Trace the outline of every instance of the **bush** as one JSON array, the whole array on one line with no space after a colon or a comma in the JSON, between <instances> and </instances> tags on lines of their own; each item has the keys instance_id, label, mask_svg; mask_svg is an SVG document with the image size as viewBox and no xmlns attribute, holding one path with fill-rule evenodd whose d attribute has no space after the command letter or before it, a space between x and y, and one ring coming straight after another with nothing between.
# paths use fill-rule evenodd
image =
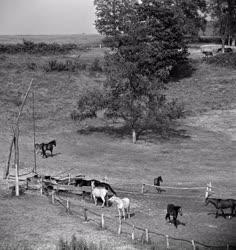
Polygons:
<instances>
[{"instance_id":1,"label":"bush","mask_svg":"<svg viewBox=\"0 0 236 250\"><path fill-rule=\"evenodd\" d=\"M73 234L71 241L69 242L62 239L59 240L58 247L57 249L60 250L72 250L70 249L77 250L99 250L106 249L100 244L98 247L97 245L93 243L89 243L87 242L83 239L77 239Z\"/></svg>"},{"instance_id":2,"label":"bush","mask_svg":"<svg viewBox=\"0 0 236 250\"><path fill-rule=\"evenodd\" d=\"M23 39L23 43L11 44L0 44L0 55L1 53L12 54L22 53L37 54L50 54L67 53L74 49L76 49L79 47L75 44L71 43L66 44L50 43L43 43L45 42L36 43Z\"/></svg>"},{"instance_id":3,"label":"bush","mask_svg":"<svg viewBox=\"0 0 236 250\"><path fill-rule=\"evenodd\" d=\"M97 58L95 58L90 67L90 71L97 72L102 72L103 70L102 66L101 65L100 60Z\"/></svg>"},{"instance_id":4,"label":"bush","mask_svg":"<svg viewBox=\"0 0 236 250\"><path fill-rule=\"evenodd\" d=\"M222 42L220 37L214 36L201 36L198 38L198 42L201 43L210 43L221 44L221 42Z\"/></svg>"}]
</instances>

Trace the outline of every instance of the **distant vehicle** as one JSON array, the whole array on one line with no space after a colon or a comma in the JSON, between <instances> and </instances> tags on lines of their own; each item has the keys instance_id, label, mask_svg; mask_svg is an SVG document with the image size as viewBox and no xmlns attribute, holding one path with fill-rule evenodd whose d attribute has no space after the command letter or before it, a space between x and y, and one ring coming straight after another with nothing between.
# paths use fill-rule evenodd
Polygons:
<instances>
[{"instance_id":1,"label":"distant vehicle","mask_svg":"<svg viewBox=\"0 0 236 250\"><path fill-rule=\"evenodd\" d=\"M233 52L232 48L226 48L224 49L225 53L232 53ZM222 48L219 48L217 51L217 53L222 52Z\"/></svg>"}]
</instances>

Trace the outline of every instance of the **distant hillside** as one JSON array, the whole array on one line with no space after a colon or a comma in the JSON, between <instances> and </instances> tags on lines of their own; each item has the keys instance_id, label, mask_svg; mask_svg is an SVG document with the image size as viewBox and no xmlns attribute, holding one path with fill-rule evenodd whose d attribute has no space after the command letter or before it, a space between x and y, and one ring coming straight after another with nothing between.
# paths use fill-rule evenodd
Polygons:
<instances>
[{"instance_id":1,"label":"distant hillside","mask_svg":"<svg viewBox=\"0 0 236 250\"><path fill-rule=\"evenodd\" d=\"M86 44L97 44L101 43L102 37L101 35L97 34L74 34L70 35L0 35L0 44L5 43L22 43L23 39L35 42L42 42L51 43L55 42L60 44L65 43Z\"/></svg>"}]
</instances>

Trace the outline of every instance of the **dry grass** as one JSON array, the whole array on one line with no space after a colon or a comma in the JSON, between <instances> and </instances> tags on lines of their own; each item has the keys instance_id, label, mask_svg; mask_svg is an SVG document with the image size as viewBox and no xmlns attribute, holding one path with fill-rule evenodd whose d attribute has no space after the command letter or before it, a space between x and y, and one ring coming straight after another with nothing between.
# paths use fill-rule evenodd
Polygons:
<instances>
[{"instance_id":1,"label":"dry grass","mask_svg":"<svg viewBox=\"0 0 236 250\"><path fill-rule=\"evenodd\" d=\"M224 197L235 197L235 156L236 144L232 141L236 133L233 124L235 117L235 112L222 111L216 114L212 109L223 110L235 107L235 71L215 67L197 62L195 66L196 70L191 77L170 83L168 93L169 97L179 97L186 104L186 109L193 117L178 122L177 130L182 133L176 133L168 139L150 136L144 138L136 144L132 144L128 136L119 137L115 134L109 135L103 131L90 133L86 135L77 133L78 125L70 120L70 113L76 106L76 97L83 86L94 84L100 84L104 79L103 75L91 76L88 71L70 74L60 73L45 73L40 70L32 71L23 65L30 60L40 63L50 58L19 56L0 56L0 110L1 114L0 141L1 145L0 158L1 173L4 168L8 153L11 136L11 127L19 107L20 97L26 90L30 79L34 78L34 87L36 98L36 136L37 142L47 141L51 139L57 139L57 146L55 150L55 156L44 159L37 157L38 173L55 175L60 172L69 171L73 174L85 174L87 178L96 178L101 179L106 175L119 196L126 196L130 198L132 203L132 210L135 215L131 218L130 223L177 237L198 240L205 243L216 245L236 244L233 233L236 227L235 218L225 220L221 217L216 220L213 215L207 213L214 211L212 207L204 207L204 192L191 192L169 191L158 195L152 189L144 195L140 195L141 183L152 183L154 177L162 175L165 185L204 186L211 180L214 186L223 187L216 195ZM128 243L126 229L121 237L117 238L114 222L107 225L114 231L104 233L91 223L86 224L72 216L66 216L61 207L52 206L47 198L28 194L17 199L7 196L3 181L0 188L0 227L1 235L0 241L4 240L13 243L24 241L34 248L47 249L52 249L60 236L70 237L74 233L78 236L83 236L90 241L110 243L111 247L116 245L121 247ZM33 162L32 150L33 146L32 131L31 104L29 100L21 120L20 152L21 172L31 169ZM184 214L180 221L187 224L176 229L172 225L166 224L164 218L167 202L182 205ZM115 207L105 208L96 207L89 201L85 205L99 213L104 212L113 218L117 212ZM88 54L80 55L88 62L94 59L91 50ZM74 204L85 204L80 199L72 200ZM101 51L95 49L96 55L102 55ZM200 116L203 111L209 111L206 115ZM184 245L178 245L178 249L184 249ZM213 129L216 120L218 128ZM165 244L159 239L160 245ZM74 210L79 211L75 205Z\"/></svg>"}]
</instances>

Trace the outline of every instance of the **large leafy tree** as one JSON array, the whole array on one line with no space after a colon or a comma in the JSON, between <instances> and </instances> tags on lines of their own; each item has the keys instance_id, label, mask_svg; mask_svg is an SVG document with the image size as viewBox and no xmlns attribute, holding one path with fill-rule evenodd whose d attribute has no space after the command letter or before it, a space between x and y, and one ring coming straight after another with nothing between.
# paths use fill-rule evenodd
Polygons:
<instances>
[{"instance_id":1,"label":"large leafy tree","mask_svg":"<svg viewBox=\"0 0 236 250\"><path fill-rule=\"evenodd\" d=\"M209 0L209 11L214 22L215 30L221 37L222 43L222 51L224 51L224 48L226 40L228 39L228 43L230 44L231 39L234 40L234 44L235 44L236 32L236 0Z\"/></svg>"},{"instance_id":2,"label":"large leafy tree","mask_svg":"<svg viewBox=\"0 0 236 250\"><path fill-rule=\"evenodd\" d=\"M108 117L122 118L133 133L133 141L136 142L136 136L144 130L148 128L158 128L173 119L178 118L181 114L178 109L175 102L168 102L165 97L164 92L169 75L173 67L178 63L186 60L187 53L185 41L184 17L182 11L177 11L175 1L170 1L144 0L140 2L128 0L95 0L97 18L96 23L97 30L105 36L105 43L111 48L111 52L106 54L105 59L105 70L107 78L102 90L98 89L92 91L86 91L82 96L78 102L78 110L80 114L80 119L84 119L87 117L96 116L97 109L105 109Z\"/></svg>"}]
</instances>

